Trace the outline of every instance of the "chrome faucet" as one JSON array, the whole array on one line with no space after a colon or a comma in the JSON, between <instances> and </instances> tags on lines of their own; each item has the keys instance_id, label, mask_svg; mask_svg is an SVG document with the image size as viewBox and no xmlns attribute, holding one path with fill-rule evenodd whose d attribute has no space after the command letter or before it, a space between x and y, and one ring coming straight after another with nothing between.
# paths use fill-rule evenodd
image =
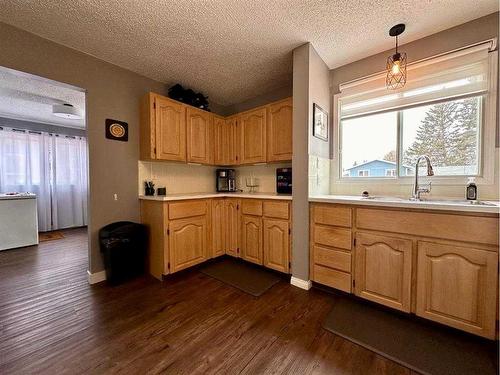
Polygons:
<instances>
[{"instance_id":1,"label":"chrome faucet","mask_svg":"<svg viewBox=\"0 0 500 375\"><path fill-rule=\"evenodd\" d=\"M421 201L420 194L423 193L430 193L431 189L431 181L426 187L421 187L418 180L419 176L419 164L421 160L426 160L427 166L427 176L433 176L434 174L432 165L430 160L428 156L422 155L417 159L415 167L415 177L412 194L410 200L415 201Z\"/></svg>"}]
</instances>

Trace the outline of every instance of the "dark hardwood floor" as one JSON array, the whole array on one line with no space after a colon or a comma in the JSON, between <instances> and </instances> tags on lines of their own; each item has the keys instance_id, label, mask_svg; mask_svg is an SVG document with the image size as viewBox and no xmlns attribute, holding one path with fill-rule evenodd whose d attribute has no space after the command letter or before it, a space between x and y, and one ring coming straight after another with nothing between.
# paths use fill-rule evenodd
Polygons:
<instances>
[{"instance_id":1,"label":"dark hardwood floor","mask_svg":"<svg viewBox=\"0 0 500 375\"><path fill-rule=\"evenodd\" d=\"M180 274L162 283L148 276L114 288L103 284L91 286L87 284L87 241L85 229L65 231L65 239L41 243L40 246L0 252L0 374L39 374L118 373L133 374L156 373L181 374L207 373L222 374L317 374L412 374L409 370L322 329L320 324L334 302L334 297L319 290L303 291L282 281L258 299L193 270Z\"/></svg>"}]
</instances>

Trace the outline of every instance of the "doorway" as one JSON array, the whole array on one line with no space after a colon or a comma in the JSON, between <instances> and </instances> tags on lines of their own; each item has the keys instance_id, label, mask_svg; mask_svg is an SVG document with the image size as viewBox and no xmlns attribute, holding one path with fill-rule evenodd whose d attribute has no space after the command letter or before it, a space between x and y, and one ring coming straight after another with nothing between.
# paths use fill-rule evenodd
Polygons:
<instances>
[{"instance_id":1,"label":"doorway","mask_svg":"<svg viewBox=\"0 0 500 375\"><path fill-rule=\"evenodd\" d=\"M30 245L35 246L39 243L62 241L72 231L87 232L88 218L88 150L86 120L86 93L83 89L37 76L7 68L0 67L0 205L4 205L6 209L0 209L0 231L4 238L8 238L0 249L0 257L3 251L20 251ZM86 257L88 262L88 244L87 235L77 237L85 240ZM59 246L60 251L64 251L64 246ZM17 218L13 224L12 216Z\"/></svg>"}]
</instances>

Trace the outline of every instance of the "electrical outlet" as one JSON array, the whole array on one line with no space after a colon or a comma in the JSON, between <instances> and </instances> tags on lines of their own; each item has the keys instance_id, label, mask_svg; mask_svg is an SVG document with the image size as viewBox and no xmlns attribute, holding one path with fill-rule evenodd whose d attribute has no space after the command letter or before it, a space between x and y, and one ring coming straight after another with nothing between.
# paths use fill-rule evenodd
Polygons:
<instances>
[{"instance_id":1,"label":"electrical outlet","mask_svg":"<svg viewBox=\"0 0 500 375\"><path fill-rule=\"evenodd\" d=\"M118 196L115 192L114 196L113 196L115 201L119 200L118 199Z\"/></svg>"}]
</instances>

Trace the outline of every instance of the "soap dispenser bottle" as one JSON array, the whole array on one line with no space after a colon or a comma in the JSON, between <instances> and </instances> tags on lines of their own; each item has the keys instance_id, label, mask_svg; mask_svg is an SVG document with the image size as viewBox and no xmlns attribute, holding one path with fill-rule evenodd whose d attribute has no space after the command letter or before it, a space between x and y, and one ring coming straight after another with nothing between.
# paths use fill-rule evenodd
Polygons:
<instances>
[{"instance_id":1,"label":"soap dispenser bottle","mask_svg":"<svg viewBox=\"0 0 500 375\"><path fill-rule=\"evenodd\" d=\"M477 199L477 188L474 177L470 177L468 180L468 182L466 188L466 199L472 201L478 200Z\"/></svg>"}]
</instances>

